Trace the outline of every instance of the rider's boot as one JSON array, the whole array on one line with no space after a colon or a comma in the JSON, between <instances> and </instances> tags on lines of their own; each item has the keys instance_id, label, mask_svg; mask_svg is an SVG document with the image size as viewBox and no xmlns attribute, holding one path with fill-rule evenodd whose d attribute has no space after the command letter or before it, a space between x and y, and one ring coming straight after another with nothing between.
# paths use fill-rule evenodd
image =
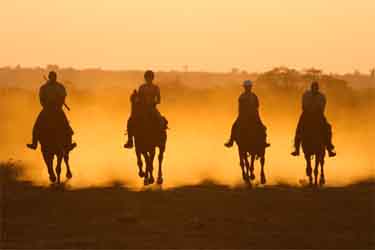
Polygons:
<instances>
[{"instance_id":1,"label":"rider's boot","mask_svg":"<svg viewBox=\"0 0 375 250\"><path fill-rule=\"evenodd\" d=\"M71 143L68 147L67 150L70 151L74 149L76 146L77 148L77 143L73 142L75 143Z\"/></svg>"},{"instance_id":2,"label":"rider's boot","mask_svg":"<svg viewBox=\"0 0 375 250\"><path fill-rule=\"evenodd\" d=\"M295 146L294 144L295 150L290 154L293 156L299 156L300 154L300 141L297 139L295 139Z\"/></svg>"},{"instance_id":3,"label":"rider's boot","mask_svg":"<svg viewBox=\"0 0 375 250\"><path fill-rule=\"evenodd\" d=\"M233 146L234 142L234 141L231 137L228 141L228 143L227 141L224 145L229 148Z\"/></svg>"},{"instance_id":4,"label":"rider's boot","mask_svg":"<svg viewBox=\"0 0 375 250\"><path fill-rule=\"evenodd\" d=\"M327 149L329 157L334 157L336 156L336 152L334 150L334 146L331 142L327 147Z\"/></svg>"},{"instance_id":5,"label":"rider's boot","mask_svg":"<svg viewBox=\"0 0 375 250\"><path fill-rule=\"evenodd\" d=\"M33 136L32 143L30 144L26 144L26 145L29 149L36 150L38 145L38 140L34 137Z\"/></svg>"},{"instance_id":6,"label":"rider's boot","mask_svg":"<svg viewBox=\"0 0 375 250\"><path fill-rule=\"evenodd\" d=\"M133 146L133 136L128 133L128 140L126 144L124 144L124 148L126 148L131 149Z\"/></svg>"},{"instance_id":7,"label":"rider's boot","mask_svg":"<svg viewBox=\"0 0 375 250\"><path fill-rule=\"evenodd\" d=\"M297 148L290 154L293 156L299 156L300 155L300 151L299 148Z\"/></svg>"}]
</instances>

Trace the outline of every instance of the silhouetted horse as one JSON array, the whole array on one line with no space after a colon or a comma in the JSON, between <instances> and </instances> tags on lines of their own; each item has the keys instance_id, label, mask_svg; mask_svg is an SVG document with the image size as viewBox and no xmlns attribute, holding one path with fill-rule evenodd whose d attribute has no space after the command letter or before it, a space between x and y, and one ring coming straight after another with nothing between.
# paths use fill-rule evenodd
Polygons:
<instances>
[{"instance_id":1,"label":"silhouetted horse","mask_svg":"<svg viewBox=\"0 0 375 250\"><path fill-rule=\"evenodd\" d=\"M307 117L304 123L302 133L302 146L306 162L306 173L309 178L310 185L313 185L312 170L311 161L313 156L315 156L314 181L314 185L318 185L319 164L321 168L319 183L321 185L325 185L324 167L325 157L326 143L325 136L324 125L322 121L318 115L311 115Z\"/></svg>"},{"instance_id":2,"label":"silhouetted horse","mask_svg":"<svg viewBox=\"0 0 375 250\"><path fill-rule=\"evenodd\" d=\"M158 162L159 161L157 184L161 185L163 181L162 164L166 145L167 137L166 129L160 125L160 122L153 112L144 106L137 102L136 93L134 93L131 99L131 103L133 107L133 117L135 126L134 131L135 150L137 158L137 164L139 168L139 176L144 179L144 185L154 184L153 169L153 163L156 152L156 148L159 148ZM143 166L142 156L143 156L146 167L144 173Z\"/></svg>"},{"instance_id":3,"label":"silhouetted horse","mask_svg":"<svg viewBox=\"0 0 375 250\"><path fill-rule=\"evenodd\" d=\"M60 133L61 129L61 124L58 124L58 119L54 119L53 114L51 114L48 124L44 125L43 133L40 137L41 151L49 174L49 178L52 183L56 183L56 177L53 166L53 162L55 155L57 159L56 167L57 181L58 185L61 181L60 177L61 173L61 166L63 158L67 168L66 178L70 179L72 176L69 163L69 150L67 149L70 144L70 138L68 135L64 135Z\"/></svg>"},{"instance_id":4,"label":"silhouetted horse","mask_svg":"<svg viewBox=\"0 0 375 250\"><path fill-rule=\"evenodd\" d=\"M243 179L246 183L250 183L251 181L255 179L254 170L254 163L256 159L260 159L261 169L260 180L262 185L266 183L266 178L264 170L265 160L265 155L266 143L264 139L259 133L259 130L256 126L258 125L254 122L250 121L248 122L240 122L243 123L239 125L238 133L235 137L235 141L238 147L239 156ZM250 155L250 164L248 158Z\"/></svg>"}]
</instances>

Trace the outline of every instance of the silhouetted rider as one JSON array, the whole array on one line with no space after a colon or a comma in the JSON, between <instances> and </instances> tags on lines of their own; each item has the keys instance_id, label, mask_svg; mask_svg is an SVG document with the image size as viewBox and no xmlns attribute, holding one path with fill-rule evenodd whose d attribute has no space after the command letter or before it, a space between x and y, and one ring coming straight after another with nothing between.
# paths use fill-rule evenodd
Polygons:
<instances>
[{"instance_id":1,"label":"silhouetted rider","mask_svg":"<svg viewBox=\"0 0 375 250\"><path fill-rule=\"evenodd\" d=\"M319 91L319 86L318 82L314 81L311 85L311 89L306 91L303 95L302 100L302 107L303 111L298 122L295 138L295 144L294 142L295 150L291 154L294 156L298 156L300 153L300 147L304 124L305 124L308 117L315 116L322 122L325 134L326 147L330 157L337 155L334 151L334 146L332 143L332 131L331 126L328 122L324 114L326 103L326 96Z\"/></svg>"},{"instance_id":2,"label":"silhouetted rider","mask_svg":"<svg viewBox=\"0 0 375 250\"><path fill-rule=\"evenodd\" d=\"M167 121L160 113L157 109L157 105L160 104L161 99L160 90L158 86L153 83L154 77L154 72L150 70L145 72L144 77L146 83L142 84L139 88L138 92L134 91L131 98L135 98L135 101L139 103L144 108L142 112L148 112L149 117L151 122L155 122L155 126L160 126L161 129L166 128ZM127 148L133 148L133 141L134 131L135 127L134 110L132 110L130 118L128 119L127 126L128 140L124 147Z\"/></svg>"},{"instance_id":3,"label":"silhouetted rider","mask_svg":"<svg viewBox=\"0 0 375 250\"><path fill-rule=\"evenodd\" d=\"M266 143L266 128L260 118L259 113L259 104L258 97L252 92L252 88L253 84L251 80L245 80L243 83L244 88L244 92L240 96L238 100L239 102L239 113L237 118L232 127L231 132L230 138L228 142L224 144L227 147L232 147L236 136L238 135L239 127L241 123L247 123L251 121L255 121L256 127L264 142L266 147L271 144Z\"/></svg>"},{"instance_id":4,"label":"silhouetted rider","mask_svg":"<svg viewBox=\"0 0 375 250\"><path fill-rule=\"evenodd\" d=\"M76 143L72 143L72 139L73 131L65 114L62 109L65 104L65 99L67 95L65 88L61 83L57 82L57 76L56 72L52 71L48 73L48 79L46 83L42 85L39 91L39 95L40 103L42 106L42 110L39 114L33 128L32 137L32 143L27 145L28 148L35 150L42 135L44 131L49 124L53 122L58 124L59 131L56 131L56 133L60 133L69 137L69 141L70 145L67 145L67 150L72 150L76 145Z\"/></svg>"}]
</instances>

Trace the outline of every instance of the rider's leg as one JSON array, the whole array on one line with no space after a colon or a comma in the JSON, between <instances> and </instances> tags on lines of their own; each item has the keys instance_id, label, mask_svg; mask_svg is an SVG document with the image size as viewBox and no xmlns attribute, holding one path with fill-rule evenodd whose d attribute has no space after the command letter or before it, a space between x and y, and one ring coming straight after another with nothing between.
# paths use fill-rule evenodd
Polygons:
<instances>
[{"instance_id":1,"label":"rider's leg","mask_svg":"<svg viewBox=\"0 0 375 250\"><path fill-rule=\"evenodd\" d=\"M156 107L154 107L150 109L152 119L159 128L161 130L169 129L168 128L168 121L159 111Z\"/></svg>"},{"instance_id":2,"label":"rider's leg","mask_svg":"<svg viewBox=\"0 0 375 250\"><path fill-rule=\"evenodd\" d=\"M68 143L67 150L70 151L74 149L77 145L77 143L73 142L72 137L72 135L71 135L67 138L69 138Z\"/></svg>"},{"instance_id":3,"label":"rider's leg","mask_svg":"<svg viewBox=\"0 0 375 250\"><path fill-rule=\"evenodd\" d=\"M124 143L124 147L127 148L132 148L133 146L133 126L134 128L133 124L133 120L132 116L128 119L127 124L127 131L128 139L126 143L125 145Z\"/></svg>"},{"instance_id":4,"label":"rider's leg","mask_svg":"<svg viewBox=\"0 0 375 250\"><path fill-rule=\"evenodd\" d=\"M271 144L267 142L267 129L266 127L260 118L259 114L257 113L256 119L259 126L259 131L261 135L262 140L265 144L265 147L269 147L270 145Z\"/></svg>"},{"instance_id":5,"label":"rider's leg","mask_svg":"<svg viewBox=\"0 0 375 250\"><path fill-rule=\"evenodd\" d=\"M301 153L300 152L301 137L302 129L303 115L303 113L299 119L295 135L294 144L294 146L295 150L291 153L293 156L297 156Z\"/></svg>"},{"instance_id":6,"label":"rider's leg","mask_svg":"<svg viewBox=\"0 0 375 250\"><path fill-rule=\"evenodd\" d=\"M267 134L266 130L267 130L265 126L264 125L261 127L262 135L263 140L261 140L265 143L265 147L269 147L271 144L267 142Z\"/></svg>"},{"instance_id":7,"label":"rider's leg","mask_svg":"<svg viewBox=\"0 0 375 250\"><path fill-rule=\"evenodd\" d=\"M230 138L224 145L227 147L232 147L234 142L235 135L238 129L238 118L237 118L233 125L232 125Z\"/></svg>"},{"instance_id":8,"label":"rider's leg","mask_svg":"<svg viewBox=\"0 0 375 250\"><path fill-rule=\"evenodd\" d=\"M334 145L332 143L332 128L331 126L326 119L325 117L324 119L325 126L326 138L326 146L328 153L329 157L333 157L337 155L336 154L334 150Z\"/></svg>"},{"instance_id":9,"label":"rider's leg","mask_svg":"<svg viewBox=\"0 0 375 250\"><path fill-rule=\"evenodd\" d=\"M37 129L35 125L34 125L32 133L32 143L30 144L26 144L27 147L34 150L37 149L38 144Z\"/></svg>"},{"instance_id":10,"label":"rider's leg","mask_svg":"<svg viewBox=\"0 0 375 250\"><path fill-rule=\"evenodd\" d=\"M72 137L74 133L73 129L72 129L68 120L64 112L61 109L61 113L60 115L62 124L64 125L66 133L67 133L69 139L68 141L67 150L70 151L74 149L77 145L78 144L74 143L73 144Z\"/></svg>"},{"instance_id":11,"label":"rider's leg","mask_svg":"<svg viewBox=\"0 0 375 250\"><path fill-rule=\"evenodd\" d=\"M37 118L33 127L32 134L32 142L31 144L27 144L26 146L31 149L35 150L37 148L39 139L39 133L41 129L42 116L43 116L42 112L40 112Z\"/></svg>"}]
</instances>

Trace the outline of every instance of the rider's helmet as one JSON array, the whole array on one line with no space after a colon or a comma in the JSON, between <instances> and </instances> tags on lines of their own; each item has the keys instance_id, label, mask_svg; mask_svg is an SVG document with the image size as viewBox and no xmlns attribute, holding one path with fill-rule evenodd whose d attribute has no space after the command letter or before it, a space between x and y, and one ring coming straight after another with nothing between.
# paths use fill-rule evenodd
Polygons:
<instances>
[{"instance_id":1,"label":"rider's helmet","mask_svg":"<svg viewBox=\"0 0 375 250\"><path fill-rule=\"evenodd\" d=\"M153 80L154 78L154 72L151 70L147 70L144 74L144 78L146 79L150 79Z\"/></svg>"},{"instance_id":2,"label":"rider's helmet","mask_svg":"<svg viewBox=\"0 0 375 250\"><path fill-rule=\"evenodd\" d=\"M56 81L57 77L57 73L54 71L50 71L48 75L48 79L51 81Z\"/></svg>"},{"instance_id":3,"label":"rider's helmet","mask_svg":"<svg viewBox=\"0 0 375 250\"><path fill-rule=\"evenodd\" d=\"M243 86L247 87L251 87L253 84L254 83L250 80L246 80L243 82Z\"/></svg>"}]
</instances>

